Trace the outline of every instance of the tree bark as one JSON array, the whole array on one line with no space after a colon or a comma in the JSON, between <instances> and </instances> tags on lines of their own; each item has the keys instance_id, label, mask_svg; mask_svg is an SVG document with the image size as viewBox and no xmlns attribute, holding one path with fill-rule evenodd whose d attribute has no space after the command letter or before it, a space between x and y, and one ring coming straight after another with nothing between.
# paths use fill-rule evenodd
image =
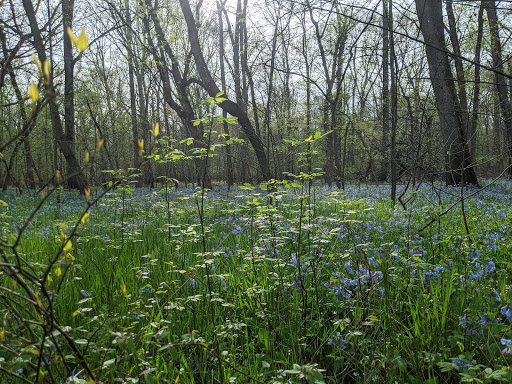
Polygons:
<instances>
[{"instance_id":1,"label":"tree bark","mask_svg":"<svg viewBox=\"0 0 512 384\"><path fill-rule=\"evenodd\" d=\"M76 157L74 142L70 142L65 135L63 129L56 98L56 93L53 84L53 80L50 74L49 80L45 86L45 92L49 107L51 120L57 144L61 151L66 161L67 167L67 184L69 188L78 189L82 194L87 185L87 181L85 176L81 169ZM47 58L43 42L33 6L32 0L23 0L23 4L31 29L34 45L38 58L42 64Z\"/></svg>"},{"instance_id":2,"label":"tree bark","mask_svg":"<svg viewBox=\"0 0 512 384\"><path fill-rule=\"evenodd\" d=\"M462 115L458 103L455 85L452 74L445 43L442 7L442 0L415 0L417 12L420 23L420 29L424 39L427 59L431 81L436 101L436 108L438 112L444 148L446 169L445 178L448 185L468 184L478 185L477 177L471 162L466 138L462 124Z\"/></svg>"},{"instance_id":3,"label":"tree bark","mask_svg":"<svg viewBox=\"0 0 512 384\"><path fill-rule=\"evenodd\" d=\"M458 90L458 100L460 105L462 122L462 126L466 134L467 139L471 140L468 129L469 125L468 102L466 88L465 83L466 85L464 70L461 55L461 50L456 27L456 23L452 5L453 0L446 0L446 8L448 19L448 31L454 54L453 58L455 65L456 74ZM471 161L474 157L470 150Z\"/></svg>"},{"instance_id":4,"label":"tree bark","mask_svg":"<svg viewBox=\"0 0 512 384\"><path fill-rule=\"evenodd\" d=\"M386 181L389 167L389 152L388 148L389 142L389 124L390 120L389 115L390 110L389 87L389 36L390 34L388 8L388 0L383 0L383 19L382 40L383 44L382 69L383 82L382 87L382 139L381 150L382 160L379 177L379 181Z\"/></svg>"},{"instance_id":5,"label":"tree bark","mask_svg":"<svg viewBox=\"0 0 512 384\"><path fill-rule=\"evenodd\" d=\"M163 86L163 93L165 102L178 114L188 134L194 139L195 143L198 147L205 148L205 144L203 135L204 127L202 123L196 126L193 123L197 118L191 103L188 90L189 80L185 77L187 72L186 65L183 71L180 69L178 59L165 37L160 21L150 0L145 0L147 14L143 19L148 42L148 48L154 59L157 64L161 81ZM194 159L197 183L211 189L212 185L209 173L207 171L207 159L198 158ZM151 19L155 30L159 50L153 42L149 21ZM173 96L170 79L172 78L176 91L176 100Z\"/></svg>"},{"instance_id":6,"label":"tree bark","mask_svg":"<svg viewBox=\"0 0 512 384\"><path fill-rule=\"evenodd\" d=\"M472 109L469 124L468 132L470 155L471 153L473 162L476 162L477 158L477 139L476 130L477 126L480 102L480 84L481 78L480 74L481 70L480 64L481 56L481 50L483 35L483 16L484 8L481 6L478 13L478 21L477 38L475 46L475 55L474 60L475 64L474 77L474 85Z\"/></svg>"},{"instance_id":7,"label":"tree bark","mask_svg":"<svg viewBox=\"0 0 512 384\"><path fill-rule=\"evenodd\" d=\"M397 75L397 70L393 28L393 4L392 0L388 0L389 6L388 14L389 20L389 37L390 59L390 67L391 107L391 149L390 153L391 177L391 199L394 203L396 200L397 182L398 178L397 170L398 160L396 145L396 141L398 120L398 98Z\"/></svg>"},{"instance_id":8,"label":"tree bark","mask_svg":"<svg viewBox=\"0 0 512 384\"><path fill-rule=\"evenodd\" d=\"M64 106L64 139L74 147L75 143L75 127L74 120L75 116L74 107L74 76L73 49L71 40L67 30L72 29L72 25L74 9L74 0L62 0L63 37L64 78L64 98L63 102Z\"/></svg>"},{"instance_id":9,"label":"tree bark","mask_svg":"<svg viewBox=\"0 0 512 384\"><path fill-rule=\"evenodd\" d=\"M188 0L179 0L180 5L187 24L188 33L192 52L203 87L212 98L221 92L214 80L210 72L205 60L200 43L194 16L190 7ZM252 146L256 154L262 177L266 180L271 179L271 174L268 159L265 153L265 149L260 137L256 133L248 116L241 105L228 99L218 105L225 111L238 119L238 121Z\"/></svg>"},{"instance_id":10,"label":"tree bark","mask_svg":"<svg viewBox=\"0 0 512 384\"><path fill-rule=\"evenodd\" d=\"M502 57L502 50L499 32L497 15L495 1L484 0L482 4L486 11L488 18L491 42L491 51L493 67L496 71L494 73L496 89L498 94L499 102L505 126L506 134L508 143L507 148L508 159L509 165L512 165L512 105L510 101L508 87L505 76L503 76L504 68ZM509 170L509 175L512 175L512 166Z\"/></svg>"},{"instance_id":11,"label":"tree bark","mask_svg":"<svg viewBox=\"0 0 512 384\"><path fill-rule=\"evenodd\" d=\"M138 169L141 163L141 158L139 155L139 144L138 146L139 137L137 120L136 99L135 83L134 54L132 27L132 19L130 13L129 2L125 0L126 42L129 88L130 96L130 116L132 135L133 168Z\"/></svg>"},{"instance_id":12,"label":"tree bark","mask_svg":"<svg viewBox=\"0 0 512 384\"><path fill-rule=\"evenodd\" d=\"M220 66L221 82L222 92L226 93L226 81L224 59L224 35L223 24L222 9L226 1L224 0L222 4L217 0L217 6L219 29L219 58ZM233 177L233 169L231 149L231 145L226 145L225 149L226 157L226 180L228 185L228 189L230 189L234 182ZM226 136L226 141L229 140L229 130L228 123L224 120L223 123L223 131ZM224 119L228 118L227 117L227 113L224 109L222 112Z\"/></svg>"}]
</instances>

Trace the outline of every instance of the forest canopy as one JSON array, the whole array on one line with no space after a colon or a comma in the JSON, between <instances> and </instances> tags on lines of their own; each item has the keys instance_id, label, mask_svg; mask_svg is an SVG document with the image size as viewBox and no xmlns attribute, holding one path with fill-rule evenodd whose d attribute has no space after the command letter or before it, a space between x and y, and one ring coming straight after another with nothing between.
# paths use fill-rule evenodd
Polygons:
<instances>
[{"instance_id":1,"label":"forest canopy","mask_svg":"<svg viewBox=\"0 0 512 384\"><path fill-rule=\"evenodd\" d=\"M208 187L214 182L231 184L285 178L304 172L320 174L324 181L342 187L347 179L396 183L426 179L440 179L449 184L478 184L478 177L491 177L512 169L511 44L511 3L507 1L370 1L362 5L357 1L224 0L192 2L185 0L65 0L59 1L3 0L1 9L0 138L0 182L4 188L40 188L55 179L58 170L69 188L81 190L110 181L108 170L133 169L139 176L139 185L152 185L164 175L184 184L197 183L204 178ZM312 139L320 131L321 139Z\"/></svg>"}]
</instances>

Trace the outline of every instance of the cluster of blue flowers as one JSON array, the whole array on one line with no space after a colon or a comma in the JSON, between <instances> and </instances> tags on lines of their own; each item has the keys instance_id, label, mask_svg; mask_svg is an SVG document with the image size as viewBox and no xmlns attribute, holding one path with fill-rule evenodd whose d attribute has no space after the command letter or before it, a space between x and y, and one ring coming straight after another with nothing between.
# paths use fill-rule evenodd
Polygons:
<instances>
[{"instance_id":1,"label":"cluster of blue flowers","mask_svg":"<svg viewBox=\"0 0 512 384\"><path fill-rule=\"evenodd\" d=\"M503 356L504 355L508 354L512 354L512 340L511 340L503 338L500 340L501 344L506 346L502 351Z\"/></svg>"},{"instance_id":2,"label":"cluster of blue flowers","mask_svg":"<svg viewBox=\"0 0 512 384\"><path fill-rule=\"evenodd\" d=\"M498 319L495 317L493 317L489 314L483 314L485 315L480 315L480 323L483 327L484 326L491 323L497 324L498 323Z\"/></svg>"},{"instance_id":3,"label":"cluster of blue flowers","mask_svg":"<svg viewBox=\"0 0 512 384\"><path fill-rule=\"evenodd\" d=\"M336 296L341 296L347 299L351 298L353 293L350 289L354 287L366 285L370 284L377 285L383 280L383 273L378 270L372 270L365 268L361 265L356 265L351 261L347 261L345 264L346 275L340 272L331 272L331 281L324 283L325 287L333 290ZM379 266L373 257L366 258L369 266ZM381 298L384 294L384 289L376 289Z\"/></svg>"},{"instance_id":4,"label":"cluster of blue flowers","mask_svg":"<svg viewBox=\"0 0 512 384\"><path fill-rule=\"evenodd\" d=\"M481 323L476 321L473 317L469 316L466 314L462 315L464 316L459 316L459 325L465 330L468 335L480 336L483 334L483 330L480 325Z\"/></svg>"},{"instance_id":5,"label":"cluster of blue flowers","mask_svg":"<svg viewBox=\"0 0 512 384\"><path fill-rule=\"evenodd\" d=\"M509 307L509 305L506 305L502 307L500 311L501 314L506 317L509 322L512 322L512 308Z\"/></svg>"},{"instance_id":6,"label":"cluster of blue flowers","mask_svg":"<svg viewBox=\"0 0 512 384\"><path fill-rule=\"evenodd\" d=\"M337 332L335 336L329 338L327 344L330 345L336 346L342 349L346 349L347 343L347 341L341 336L340 332Z\"/></svg>"},{"instance_id":7,"label":"cluster of blue flowers","mask_svg":"<svg viewBox=\"0 0 512 384\"><path fill-rule=\"evenodd\" d=\"M470 365L472 364L467 363L462 360L458 359L454 359L453 361L452 359L452 363L459 367L459 372L463 372L466 369L472 366Z\"/></svg>"},{"instance_id":8,"label":"cluster of blue flowers","mask_svg":"<svg viewBox=\"0 0 512 384\"><path fill-rule=\"evenodd\" d=\"M470 271L470 276L469 276L471 280L477 280L481 278L485 275L495 272L496 268L494 263L492 259L488 257L487 262L487 264L482 264L478 262L475 263L475 267L476 269Z\"/></svg>"}]
</instances>

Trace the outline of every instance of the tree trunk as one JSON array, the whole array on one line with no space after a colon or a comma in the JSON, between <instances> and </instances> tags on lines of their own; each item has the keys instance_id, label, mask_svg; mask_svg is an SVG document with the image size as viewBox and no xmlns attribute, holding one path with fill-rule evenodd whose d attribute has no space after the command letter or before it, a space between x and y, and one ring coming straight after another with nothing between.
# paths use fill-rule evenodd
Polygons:
<instances>
[{"instance_id":1,"label":"tree trunk","mask_svg":"<svg viewBox=\"0 0 512 384\"><path fill-rule=\"evenodd\" d=\"M475 55L474 60L475 64L474 77L474 85L472 109L469 124L468 133L470 154L471 154L473 162L477 162L477 140L476 131L478 119L480 100L480 83L481 79L480 72L481 49L483 36L483 16L484 8L481 6L478 13L478 20L477 39L475 47Z\"/></svg>"},{"instance_id":2,"label":"tree trunk","mask_svg":"<svg viewBox=\"0 0 512 384\"><path fill-rule=\"evenodd\" d=\"M69 187L83 192L87 185L87 181L85 176L81 169L76 157L74 143L67 140L64 133L56 99L56 93L53 84L53 79L49 75L49 80L45 86L45 93L49 105L51 121L54 131L56 141L66 161L68 174L67 177L67 183ZM31 0L23 0L23 5L28 18L37 55L42 64L47 60L43 42L33 6Z\"/></svg>"},{"instance_id":3,"label":"tree trunk","mask_svg":"<svg viewBox=\"0 0 512 384\"><path fill-rule=\"evenodd\" d=\"M442 0L415 0L417 12L420 23L420 29L424 39L427 59L431 81L436 101L436 107L438 112L444 148L446 169L446 183L450 185L467 184L477 185L478 183L474 169L471 164L467 142L462 124L462 117L458 103L455 85L451 71L445 43L442 7Z\"/></svg>"},{"instance_id":4,"label":"tree trunk","mask_svg":"<svg viewBox=\"0 0 512 384\"><path fill-rule=\"evenodd\" d=\"M504 67L502 57L502 50L499 32L497 15L495 1L490 1L486 0L481 2L487 12L490 33L492 58L494 73L496 88L498 95L500 107L502 114L505 127L508 144L507 149L509 165L512 165L512 106L509 97L508 85L502 73L504 73ZM509 169L509 175L512 175L512 166Z\"/></svg>"},{"instance_id":5,"label":"tree trunk","mask_svg":"<svg viewBox=\"0 0 512 384\"><path fill-rule=\"evenodd\" d=\"M145 15L143 20L148 42L148 48L157 64L163 87L164 100L179 116L188 134L192 136L197 146L202 148L206 148L203 135L204 127L202 123L196 126L193 123L197 118L191 103L188 92L188 81L185 77L186 70L182 71L179 66L178 58L174 53L171 46L166 39L158 17L152 5L151 0L144 0L147 8L148 15ZM212 185L209 173L207 171L207 158L198 158L194 159L197 183L211 189ZM149 23L150 17L155 29L158 47L154 45ZM169 77L172 76L176 90L177 101L174 99ZM171 64L168 65L167 57Z\"/></svg>"},{"instance_id":6,"label":"tree trunk","mask_svg":"<svg viewBox=\"0 0 512 384\"><path fill-rule=\"evenodd\" d=\"M194 16L190 7L188 0L180 0L179 2L186 21L191 48L199 75L202 81L202 85L211 97L215 97L220 91L209 70L202 52ZM241 105L228 99L218 105L225 111L238 119L238 121L252 146L256 154L262 177L266 180L271 179L271 174L268 159L265 153L265 149L263 143L260 138L256 133L248 116Z\"/></svg>"},{"instance_id":7,"label":"tree trunk","mask_svg":"<svg viewBox=\"0 0 512 384\"><path fill-rule=\"evenodd\" d=\"M75 127L74 120L75 116L74 109L74 74L73 49L70 37L67 31L68 29L72 29L72 25L74 9L74 0L62 0L63 39L64 76L64 98L63 102L64 106L64 139L75 151ZM68 172L72 171L68 165Z\"/></svg>"},{"instance_id":8,"label":"tree trunk","mask_svg":"<svg viewBox=\"0 0 512 384\"><path fill-rule=\"evenodd\" d=\"M15 92L22 123L24 127L21 132L21 140L23 141L25 152L26 180L26 184L28 188L33 189L35 188L35 183L32 171L33 169L38 176L38 180L41 184L43 181L38 173L32 156L29 139L28 138L30 133L35 126L36 120L29 121L28 117L25 110L25 103L24 98L19 88L13 68L9 60L6 64L6 70L9 74L13 88ZM5 39L5 35L0 28L0 38L2 42L2 49L4 53L4 57L8 57L8 52Z\"/></svg>"},{"instance_id":9,"label":"tree trunk","mask_svg":"<svg viewBox=\"0 0 512 384\"><path fill-rule=\"evenodd\" d=\"M141 162L141 158L139 155L139 147L138 143L139 139L137 119L136 102L135 79L134 58L132 29L132 21L128 1L126 0L125 5L126 9L125 13L126 31L126 44L127 56L130 98L130 116L132 135L133 166L137 170L140 166Z\"/></svg>"},{"instance_id":10,"label":"tree trunk","mask_svg":"<svg viewBox=\"0 0 512 384\"><path fill-rule=\"evenodd\" d=\"M454 0L446 0L446 8L448 19L449 28L448 31L454 54L453 58L455 65L456 74L458 90L458 99L461 111L462 126L469 142L471 138L468 131L469 123L468 104L466 88L465 83L466 85L464 70L461 57L461 50L456 28L456 24L452 4ZM474 157L470 150L470 160L472 163Z\"/></svg>"},{"instance_id":11,"label":"tree trunk","mask_svg":"<svg viewBox=\"0 0 512 384\"><path fill-rule=\"evenodd\" d=\"M388 9L388 0L383 0L383 27L382 31L383 37L383 47L382 70L383 79L382 98L382 137L381 152L382 160L380 168L379 181L386 181L389 167L389 153L388 149L389 141L389 113L390 109L389 88L389 37L390 33Z\"/></svg>"},{"instance_id":12,"label":"tree trunk","mask_svg":"<svg viewBox=\"0 0 512 384\"><path fill-rule=\"evenodd\" d=\"M397 182L398 176L397 171L398 159L396 147L396 142L398 118L398 99L397 76L396 56L394 46L393 21L393 4L392 0L388 0L389 6L388 16L389 18L389 37L390 59L390 75L391 97L391 149L390 153L391 177L391 199L394 203L396 199Z\"/></svg>"},{"instance_id":13,"label":"tree trunk","mask_svg":"<svg viewBox=\"0 0 512 384\"><path fill-rule=\"evenodd\" d=\"M226 81L224 61L224 34L223 25L222 8L225 4L225 0L222 4L217 0L217 7L219 27L219 56L220 68L221 82L222 92L226 93ZM228 189L230 189L234 182L233 177L233 169L231 149L231 145L226 145L225 149L226 157L226 180L228 185ZM224 140L229 141L229 129L228 124L224 119L223 124L223 131L226 136ZM227 117L227 112L223 109L222 115L225 120ZM257 108L254 105L253 108Z\"/></svg>"}]
</instances>

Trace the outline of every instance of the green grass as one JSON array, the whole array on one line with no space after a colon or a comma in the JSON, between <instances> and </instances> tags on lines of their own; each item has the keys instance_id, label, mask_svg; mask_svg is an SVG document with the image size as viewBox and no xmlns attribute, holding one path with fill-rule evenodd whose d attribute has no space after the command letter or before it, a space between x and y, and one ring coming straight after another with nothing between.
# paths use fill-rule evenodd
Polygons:
<instances>
[{"instance_id":1,"label":"green grass","mask_svg":"<svg viewBox=\"0 0 512 384\"><path fill-rule=\"evenodd\" d=\"M221 187L203 196L191 190L115 190L93 204L89 221L72 233L87 206L86 198L73 193L62 193L60 203L51 195L22 235L17 251L25 264L21 265L38 281L52 258L59 257L44 288L58 295L50 300L35 284L29 288L41 298L41 307L52 309L51 316L37 312L19 283L15 284L6 264L17 264L12 245L21 227L42 197L28 194L18 196L10 191L0 196L9 206L0 209L0 235L4 257L0 277L0 333L0 382L34 382L39 370L39 382L75 382L89 379L80 354L98 382L183 383L298 383L302 382L353 383L405 383L512 382L511 354L503 353L502 339L512 339L511 322L505 311L511 303L512 203L510 182L500 182L465 201L469 235L465 232L460 204L420 232L428 221L458 199L461 190L434 186L421 187L404 209L388 202L389 187L350 185L345 192L321 186L282 188L270 196L262 189L242 187L229 192ZM72 248L66 256L61 253L61 222L67 222L65 234L71 237ZM75 344L76 351L52 324L54 320Z\"/></svg>"}]
</instances>

